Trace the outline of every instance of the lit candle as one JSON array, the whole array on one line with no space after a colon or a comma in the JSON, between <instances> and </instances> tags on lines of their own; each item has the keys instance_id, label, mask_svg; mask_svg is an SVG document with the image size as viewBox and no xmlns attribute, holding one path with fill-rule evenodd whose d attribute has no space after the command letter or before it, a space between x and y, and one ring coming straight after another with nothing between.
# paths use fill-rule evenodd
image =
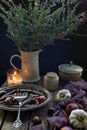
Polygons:
<instances>
[{"instance_id":1,"label":"lit candle","mask_svg":"<svg viewBox=\"0 0 87 130\"><path fill-rule=\"evenodd\" d=\"M18 85L20 85L22 82L22 75L20 71L15 69L9 69L7 73L7 81L9 86Z\"/></svg>"}]
</instances>

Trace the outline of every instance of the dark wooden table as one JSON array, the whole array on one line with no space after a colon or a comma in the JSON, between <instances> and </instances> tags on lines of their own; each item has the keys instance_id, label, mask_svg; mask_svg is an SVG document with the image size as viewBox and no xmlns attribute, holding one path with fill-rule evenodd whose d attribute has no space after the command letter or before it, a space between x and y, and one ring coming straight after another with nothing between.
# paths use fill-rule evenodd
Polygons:
<instances>
[{"instance_id":1,"label":"dark wooden table","mask_svg":"<svg viewBox=\"0 0 87 130\"><path fill-rule=\"evenodd\" d=\"M29 122L34 116L38 116L42 119L45 119L47 116L48 108L54 105L54 99L53 101L55 94L56 96L56 92L58 91L53 91L55 92L50 92L51 94L51 101L49 103L42 107L35 110L28 111L24 111L24 113L22 110L21 115L21 119L23 123L23 125L19 128L15 128L13 127L13 123L15 120L17 116L17 112L13 111L9 111L1 110L0 108L0 130L30 130L29 126ZM40 81L35 84L40 85L43 87L44 87L43 84L43 80ZM7 82L6 82L0 87L5 87L7 84Z\"/></svg>"}]
</instances>

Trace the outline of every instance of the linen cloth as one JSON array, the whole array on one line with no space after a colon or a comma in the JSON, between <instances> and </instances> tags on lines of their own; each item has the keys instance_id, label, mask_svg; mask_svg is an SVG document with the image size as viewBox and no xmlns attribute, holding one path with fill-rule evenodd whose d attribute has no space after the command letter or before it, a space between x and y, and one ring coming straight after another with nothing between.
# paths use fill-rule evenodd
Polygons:
<instances>
[{"instance_id":1,"label":"linen cloth","mask_svg":"<svg viewBox=\"0 0 87 130\"><path fill-rule=\"evenodd\" d=\"M77 82L71 81L69 81L64 87L64 89L68 89L69 90L71 94L71 98L67 100L57 103L56 104L55 108L55 112L52 117L48 117L47 116L46 121L45 123L47 127L45 127L45 129L42 128L42 124L37 125L32 127L32 129L31 130L54 130L56 127L56 130L58 130L62 127L67 125L69 126L68 116L66 112L64 111L67 104L72 103L76 103L79 107L79 108L83 109L85 108L87 104L87 99L86 101L83 97L87 95L87 82L83 80L79 81L75 81Z\"/></svg>"}]
</instances>

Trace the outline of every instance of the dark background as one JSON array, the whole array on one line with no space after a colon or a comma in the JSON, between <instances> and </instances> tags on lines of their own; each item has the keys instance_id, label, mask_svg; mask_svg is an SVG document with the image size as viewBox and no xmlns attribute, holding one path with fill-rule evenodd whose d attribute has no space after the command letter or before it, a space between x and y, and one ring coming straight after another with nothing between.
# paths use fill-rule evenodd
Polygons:
<instances>
[{"instance_id":1,"label":"dark background","mask_svg":"<svg viewBox=\"0 0 87 130\"><path fill-rule=\"evenodd\" d=\"M83 72L83 77L86 81L87 79L87 36L77 36L73 35L69 41L65 41L61 40L55 41L55 46L47 46L40 54L40 62L39 60L40 68L40 75L43 75L50 71L52 71L58 73L58 67L59 65L64 63L68 63L72 60L74 64L77 64L83 67L84 71ZM7 70L10 68L11 68L10 61L10 57L14 54L19 54L19 52L16 47L13 41L12 41L5 35L6 31L6 27L3 22L1 18L0 20L0 86L6 79ZM77 33L83 34L87 34L87 20L79 29ZM87 0L83 0L83 2L79 8L79 11L83 10L87 11ZM16 66L20 68L20 62L19 60L15 60L14 62Z\"/></svg>"}]
</instances>

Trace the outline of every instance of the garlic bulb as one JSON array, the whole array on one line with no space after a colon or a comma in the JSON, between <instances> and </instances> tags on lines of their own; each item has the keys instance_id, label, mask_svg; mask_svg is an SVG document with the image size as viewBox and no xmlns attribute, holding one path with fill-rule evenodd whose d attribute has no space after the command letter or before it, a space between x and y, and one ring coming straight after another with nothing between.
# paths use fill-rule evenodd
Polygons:
<instances>
[{"instance_id":1,"label":"garlic bulb","mask_svg":"<svg viewBox=\"0 0 87 130\"><path fill-rule=\"evenodd\" d=\"M69 118L70 123L73 127L78 128L85 128L87 125L87 114L84 110L80 109L75 109L77 110L73 110L70 115Z\"/></svg>"},{"instance_id":2,"label":"garlic bulb","mask_svg":"<svg viewBox=\"0 0 87 130\"><path fill-rule=\"evenodd\" d=\"M58 102L63 101L67 99L71 98L71 94L69 90L65 89L61 89L63 90L58 91L56 98L56 99Z\"/></svg>"}]
</instances>

